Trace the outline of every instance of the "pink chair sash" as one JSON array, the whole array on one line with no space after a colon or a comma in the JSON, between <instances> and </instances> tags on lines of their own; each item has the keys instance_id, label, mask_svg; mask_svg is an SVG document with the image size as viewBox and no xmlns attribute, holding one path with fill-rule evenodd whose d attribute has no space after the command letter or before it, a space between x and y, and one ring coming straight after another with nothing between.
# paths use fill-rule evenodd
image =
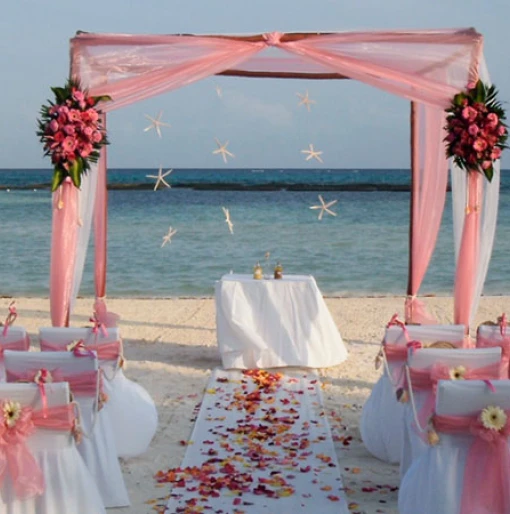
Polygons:
<instances>
[{"instance_id":1,"label":"pink chair sash","mask_svg":"<svg viewBox=\"0 0 510 514\"><path fill-rule=\"evenodd\" d=\"M478 335L477 337L476 346L479 348L483 348L500 347L502 351L501 364L500 363L501 371L501 378L510 378L510 337L505 337L499 341L486 338Z\"/></svg>"},{"instance_id":2,"label":"pink chair sash","mask_svg":"<svg viewBox=\"0 0 510 514\"><path fill-rule=\"evenodd\" d=\"M73 395L78 396L88 396L92 397L98 395L98 371L86 371L78 373L63 373L60 369L49 370L52 382L68 382ZM15 372L11 370L6 370L7 382L35 382L36 377L39 372L48 370L37 369L20 372ZM99 391L102 392L102 374L99 372Z\"/></svg>"},{"instance_id":3,"label":"pink chair sash","mask_svg":"<svg viewBox=\"0 0 510 514\"><path fill-rule=\"evenodd\" d=\"M115 341L113 342L94 344L83 344L83 347L87 350L96 352L98 360L117 360L122 352L122 341ZM40 340L40 346L42 351L65 351L66 347L68 343L57 343L44 340Z\"/></svg>"},{"instance_id":4,"label":"pink chair sash","mask_svg":"<svg viewBox=\"0 0 510 514\"><path fill-rule=\"evenodd\" d=\"M0 342L0 361L3 361L4 355L4 351L6 350L23 351L27 351L29 347L29 342L28 337L16 341L4 342Z\"/></svg>"},{"instance_id":5,"label":"pink chair sash","mask_svg":"<svg viewBox=\"0 0 510 514\"><path fill-rule=\"evenodd\" d=\"M451 368L441 363L436 363L429 369L425 369L409 368L409 375L411 380L413 391L426 391L430 390L431 394L429 394L423 406L418 414L418 421L422 427L426 425L434 411L436 399L437 387L438 380L451 380L450 372ZM471 380L487 380L500 378L500 366L499 362L487 366L475 368L466 368L462 379Z\"/></svg>"},{"instance_id":6,"label":"pink chair sash","mask_svg":"<svg viewBox=\"0 0 510 514\"><path fill-rule=\"evenodd\" d=\"M0 424L0 485L8 472L11 478L16 495L20 500L43 494L45 486L44 477L41 470L26 444L27 438L38 428L65 431L70 431L74 428L76 419L73 405L63 405L65 406L50 407L44 411L35 411L28 407L23 407L20 416L12 427L8 427L5 421ZM0 408L3 409L4 403L0 401Z\"/></svg>"},{"instance_id":7,"label":"pink chair sash","mask_svg":"<svg viewBox=\"0 0 510 514\"><path fill-rule=\"evenodd\" d=\"M459 512L463 514L478 514L482 512L491 512L491 514L508 514L510 510L510 450L508 444L508 438L510 434L510 427L508 423L501 431L491 430L485 428L477 417L440 416L436 415L433 419L433 424L436 431L448 434L472 434L475 438L469 449L465 465L461 504ZM510 420L510 411L505 414Z\"/></svg>"}]
</instances>

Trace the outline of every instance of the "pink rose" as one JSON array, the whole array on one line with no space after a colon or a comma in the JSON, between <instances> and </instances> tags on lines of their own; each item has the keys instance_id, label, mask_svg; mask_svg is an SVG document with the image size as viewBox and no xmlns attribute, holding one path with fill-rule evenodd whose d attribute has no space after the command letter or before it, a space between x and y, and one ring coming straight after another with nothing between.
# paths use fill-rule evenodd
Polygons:
<instances>
[{"instance_id":1,"label":"pink rose","mask_svg":"<svg viewBox=\"0 0 510 514\"><path fill-rule=\"evenodd\" d=\"M484 160L482 163L482 168L485 170L489 169L492 165L493 164L491 160Z\"/></svg>"},{"instance_id":2,"label":"pink rose","mask_svg":"<svg viewBox=\"0 0 510 514\"><path fill-rule=\"evenodd\" d=\"M93 131L91 139L92 139L93 143L100 143L103 138L101 132L97 131Z\"/></svg>"},{"instance_id":3,"label":"pink rose","mask_svg":"<svg viewBox=\"0 0 510 514\"><path fill-rule=\"evenodd\" d=\"M91 108L86 111L88 114L90 121L94 122L94 123L98 121L99 117L99 116L98 112L94 109Z\"/></svg>"},{"instance_id":4,"label":"pink rose","mask_svg":"<svg viewBox=\"0 0 510 514\"><path fill-rule=\"evenodd\" d=\"M487 142L486 140L481 138L477 138L472 145L474 150L481 152L483 152L487 147Z\"/></svg>"},{"instance_id":5,"label":"pink rose","mask_svg":"<svg viewBox=\"0 0 510 514\"><path fill-rule=\"evenodd\" d=\"M87 126L85 127L84 127L82 131L83 135L87 137L88 138L90 138L93 132L92 128Z\"/></svg>"},{"instance_id":6,"label":"pink rose","mask_svg":"<svg viewBox=\"0 0 510 514\"><path fill-rule=\"evenodd\" d=\"M499 117L494 113L489 113L486 117L486 119L490 128L494 128L498 125L499 121Z\"/></svg>"},{"instance_id":7,"label":"pink rose","mask_svg":"<svg viewBox=\"0 0 510 514\"><path fill-rule=\"evenodd\" d=\"M500 158L502 153L502 151L500 147L494 147L492 150L491 155L491 159L496 160Z\"/></svg>"},{"instance_id":8,"label":"pink rose","mask_svg":"<svg viewBox=\"0 0 510 514\"><path fill-rule=\"evenodd\" d=\"M501 125L500 124L497 130L497 134L500 136L502 136L506 134L507 130L505 126Z\"/></svg>"},{"instance_id":9,"label":"pink rose","mask_svg":"<svg viewBox=\"0 0 510 514\"><path fill-rule=\"evenodd\" d=\"M462 117L467 120L471 123L472 122L476 119L478 113L477 112L473 107L469 106L466 106L462 111Z\"/></svg>"},{"instance_id":10,"label":"pink rose","mask_svg":"<svg viewBox=\"0 0 510 514\"><path fill-rule=\"evenodd\" d=\"M81 157L85 158L89 156L92 152L93 150L93 146L90 144L85 144L81 150L80 149L80 153Z\"/></svg>"},{"instance_id":11,"label":"pink rose","mask_svg":"<svg viewBox=\"0 0 510 514\"><path fill-rule=\"evenodd\" d=\"M470 124L468 130L469 134L472 136L476 136L478 133L480 129L479 128L476 124Z\"/></svg>"},{"instance_id":12,"label":"pink rose","mask_svg":"<svg viewBox=\"0 0 510 514\"><path fill-rule=\"evenodd\" d=\"M73 125L69 124L68 124L63 127L63 129L64 133L69 136L74 136L75 134L75 128Z\"/></svg>"},{"instance_id":13,"label":"pink rose","mask_svg":"<svg viewBox=\"0 0 510 514\"><path fill-rule=\"evenodd\" d=\"M59 124L58 124L57 120L53 119L49 124L49 127L52 132L57 132L59 128Z\"/></svg>"}]
</instances>

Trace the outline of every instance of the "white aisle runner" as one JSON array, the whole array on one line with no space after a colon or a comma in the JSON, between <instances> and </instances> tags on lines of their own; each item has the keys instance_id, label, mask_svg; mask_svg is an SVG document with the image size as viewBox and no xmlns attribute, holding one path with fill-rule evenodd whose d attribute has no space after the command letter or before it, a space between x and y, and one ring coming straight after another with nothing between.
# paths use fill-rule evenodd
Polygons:
<instances>
[{"instance_id":1,"label":"white aisle runner","mask_svg":"<svg viewBox=\"0 0 510 514\"><path fill-rule=\"evenodd\" d=\"M322 513L347 514L348 510L328 422L322 404L321 385L317 376L312 374L291 376L271 373L261 370L233 371L215 370L209 382L181 467L166 473L160 481L173 483L167 514L213 513L218 514L277 514Z\"/></svg>"}]
</instances>

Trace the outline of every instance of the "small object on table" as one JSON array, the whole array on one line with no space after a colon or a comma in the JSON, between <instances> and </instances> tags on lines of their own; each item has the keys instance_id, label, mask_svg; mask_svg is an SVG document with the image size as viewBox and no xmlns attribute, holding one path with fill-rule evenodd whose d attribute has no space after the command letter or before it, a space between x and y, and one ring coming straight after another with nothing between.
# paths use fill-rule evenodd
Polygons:
<instances>
[{"instance_id":1,"label":"small object on table","mask_svg":"<svg viewBox=\"0 0 510 514\"><path fill-rule=\"evenodd\" d=\"M256 265L254 268L253 273L253 277L255 280L259 280L263 279L263 271L262 267L258 261Z\"/></svg>"},{"instance_id":2,"label":"small object on table","mask_svg":"<svg viewBox=\"0 0 510 514\"><path fill-rule=\"evenodd\" d=\"M283 277L283 268L279 261L277 263L274 269L274 279L282 279Z\"/></svg>"}]
</instances>

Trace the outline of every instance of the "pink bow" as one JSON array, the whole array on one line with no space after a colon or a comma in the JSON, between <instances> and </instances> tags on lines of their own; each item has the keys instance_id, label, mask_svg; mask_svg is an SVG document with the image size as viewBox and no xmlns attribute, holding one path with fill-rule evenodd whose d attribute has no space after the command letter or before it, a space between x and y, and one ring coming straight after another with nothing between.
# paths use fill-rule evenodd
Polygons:
<instances>
[{"instance_id":1,"label":"pink bow","mask_svg":"<svg viewBox=\"0 0 510 514\"><path fill-rule=\"evenodd\" d=\"M4 326L2 334L5 338L8 332L8 328L13 324L17 317L17 313L15 305L15 301L12 301L9 306L8 308L9 312L4 323Z\"/></svg>"},{"instance_id":2,"label":"pink bow","mask_svg":"<svg viewBox=\"0 0 510 514\"><path fill-rule=\"evenodd\" d=\"M449 434L459 434L470 433L476 437L468 451L465 465L461 505L459 511L463 514L478 514L490 510L491 514L508 514L510 510L510 480L508 472L510 468L510 452L508 444L510 429L508 423L499 431L485 428L478 418L451 416L439 416L435 415L433 423L437 431ZM510 419L510 412L506 412L507 419Z\"/></svg>"},{"instance_id":3,"label":"pink bow","mask_svg":"<svg viewBox=\"0 0 510 514\"><path fill-rule=\"evenodd\" d=\"M83 340L79 340L73 347L71 351L73 352L74 356L79 357L90 357L94 359L96 357L94 353L89 349L86 347Z\"/></svg>"},{"instance_id":4,"label":"pink bow","mask_svg":"<svg viewBox=\"0 0 510 514\"><path fill-rule=\"evenodd\" d=\"M21 499L29 498L43 493L45 485L43 475L35 459L29 450L26 444L26 439L34 432L35 428L32 418L32 409L26 407L22 408L18 418L13 426L8 426L6 420L0 424L0 484L4 478L7 471L8 471L13 483L14 489L17 497ZM5 403L0 404L3 410Z\"/></svg>"},{"instance_id":5,"label":"pink bow","mask_svg":"<svg viewBox=\"0 0 510 514\"><path fill-rule=\"evenodd\" d=\"M102 335L104 337L105 337L109 334L108 333L104 324L100 321L99 320L95 314L93 314L95 315L88 320L93 323L92 332L97 336L100 330Z\"/></svg>"},{"instance_id":6,"label":"pink bow","mask_svg":"<svg viewBox=\"0 0 510 514\"><path fill-rule=\"evenodd\" d=\"M270 32L272 33L267 33L263 34L263 37L266 43L266 45L271 46L276 46L280 44L283 34L279 32Z\"/></svg>"}]
</instances>

